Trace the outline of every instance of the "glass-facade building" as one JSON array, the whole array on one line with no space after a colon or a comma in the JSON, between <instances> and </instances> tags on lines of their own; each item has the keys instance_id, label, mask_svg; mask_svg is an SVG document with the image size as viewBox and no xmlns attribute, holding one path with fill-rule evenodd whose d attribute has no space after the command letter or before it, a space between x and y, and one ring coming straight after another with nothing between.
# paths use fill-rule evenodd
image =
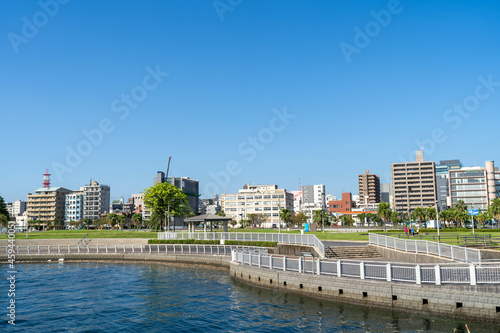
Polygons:
<instances>
[{"instance_id":1,"label":"glass-facade building","mask_svg":"<svg viewBox=\"0 0 500 333\"><path fill-rule=\"evenodd\" d=\"M448 179L449 171L454 170L461 169L462 167L460 160L443 160L435 167L436 177L436 191L438 203L438 210L440 211L448 209L447 198L450 194L449 189Z\"/></svg>"}]
</instances>

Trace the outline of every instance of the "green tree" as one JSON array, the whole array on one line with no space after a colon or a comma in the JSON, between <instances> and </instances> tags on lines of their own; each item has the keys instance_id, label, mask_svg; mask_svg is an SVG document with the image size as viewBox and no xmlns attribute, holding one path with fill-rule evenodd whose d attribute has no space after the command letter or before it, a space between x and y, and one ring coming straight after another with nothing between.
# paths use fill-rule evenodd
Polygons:
<instances>
[{"instance_id":1,"label":"green tree","mask_svg":"<svg viewBox=\"0 0 500 333\"><path fill-rule=\"evenodd\" d=\"M109 224L111 229L113 229L116 224L118 220L118 215L115 213L111 213L106 216L107 224Z\"/></svg>"},{"instance_id":2,"label":"green tree","mask_svg":"<svg viewBox=\"0 0 500 333\"><path fill-rule=\"evenodd\" d=\"M500 228L500 220L500 198L497 198L493 200L488 208L488 212L496 221Z\"/></svg>"},{"instance_id":3,"label":"green tree","mask_svg":"<svg viewBox=\"0 0 500 333\"><path fill-rule=\"evenodd\" d=\"M426 211L425 209L421 207L416 207L412 214L412 219L420 221L419 222L421 226L424 219L425 221L426 215Z\"/></svg>"},{"instance_id":4,"label":"green tree","mask_svg":"<svg viewBox=\"0 0 500 333\"><path fill-rule=\"evenodd\" d=\"M167 211L170 216L184 216L188 214L190 210L186 194L176 187L168 183L158 183L144 190L144 203L146 207L156 214L159 219L160 215L166 219ZM156 224L156 228L160 225Z\"/></svg>"},{"instance_id":5,"label":"green tree","mask_svg":"<svg viewBox=\"0 0 500 333\"><path fill-rule=\"evenodd\" d=\"M390 219L393 223L394 225L395 226L401 223L402 221L402 220L399 213L397 211L393 211L391 214Z\"/></svg>"},{"instance_id":6,"label":"green tree","mask_svg":"<svg viewBox=\"0 0 500 333\"><path fill-rule=\"evenodd\" d=\"M299 213L294 213L292 217L292 223L297 225L300 229L305 222L306 224L307 218L307 214L306 216L304 212L297 212Z\"/></svg>"},{"instance_id":7,"label":"green tree","mask_svg":"<svg viewBox=\"0 0 500 333\"><path fill-rule=\"evenodd\" d=\"M230 224L232 227L234 229L237 223L237 221L233 219L234 220L231 220Z\"/></svg>"},{"instance_id":8,"label":"green tree","mask_svg":"<svg viewBox=\"0 0 500 333\"><path fill-rule=\"evenodd\" d=\"M120 226L120 229L123 230L125 225L127 222L127 216L125 215L119 215L117 218L117 222Z\"/></svg>"},{"instance_id":9,"label":"green tree","mask_svg":"<svg viewBox=\"0 0 500 333\"><path fill-rule=\"evenodd\" d=\"M322 210L315 210L313 213L313 221L317 223L317 225L321 227L323 222L327 220L328 220L328 214L326 211Z\"/></svg>"},{"instance_id":10,"label":"green tree","mask_svg":"<svg viewBox=\"0 0 500 333\"><path fill-rule=\"evenodd\" d=\"M268 219L268 217L262 214L255 213L251 213L249 214L248 215L248 219L249 219L252 226L256 226L260 227L262 223L266 222Z\"/></svg>"},{"instance_id":11,"label":"green tree","mask_svg":"<svg viewBox=\"0 0 500 333\"><path fill-rule=\"evenodd\" d=\"M0 198L0 215L4 215L7 219L8 222L10 220L10 216L6 206L6 204L3 197L1 195Z\"/></svg>"},{"instance_id":12,"label":"green tree","mask_svg":"<svg viewBox=\"0 0 500 333\"><path fill-rule=\"evenodd\" d=\"M461 212L466 212L467 210L467 206L463 200L458 200L456 204L455 204L453 208L458 211Z\"/></svg>"},{"instance_id":13,"label":"green tree","mask_svg":"<svg viewBox=\"0 0 500 333\"><path fill-rule=\"evenodd\" d=\"M354 222L354 221L351 215L345 214L339 217L340 220L344 226L352 226Z\"/></svg>"},{"instance_id":14,"label":"green tree","mask_svg":"<svg viewBox=\"0 0 500 333\"><path fill-rule=\"evenodd\" d=\"M289 222L291 221L292 215L289 209L284 208L283 210L282 208L279 214L281 221L284 221L287 227L289 226Z\"/></svg>"},{"instance_id":15,"label":"green tree","mask_svg":"<svg viewBox=\"0 0 500 333\"><path fill-rule=\"evenodd\" d=\"M9 220L8 215L2 214L0 214L0 226L3 227L7 227L8 225Z\"/></svg>"},{"instance_id":16,"label":"green tree","mask_svg":"<svg viewBox=\"0 0 500 333\"><path fill-rule=\"evenodd\" d=\"M428 220L435 220L436 218L436 209L433 207L427 207L425 210L425 218Z\"/></svg>"},{"instance_id":17,"label":"green tree","mask_svg":"<svg viewBox=\"0 0 500 333\"><path fill-rule=\"evenodd\" d=\"M329 216L329 221L330 225L337 225L338 220L337 216L332 214L333 215Z\"/></svg>"},{"instance_id":18,"label":"green tree","mask_svg":"<svg viewBox=\"0 0 500 333\"><path fill-rule=\"evenodd\" d=\"M136 229L140 226L142 226L142 214L138 213L134 213L136 214L133 214L131 219L133 224L136 228Z\"/></svg>"},{"instance_id":19,"label":"green tree","mask_svg":"<svg viewBox=\"0 0 500 333\"><path fill-rule=\"evenodd\" d=\"M390 204L385 202L380 202L377 209L377 214L378 216L382 221L384 225L384 230L387 231L387 222L390 217L392 213L392 211L390 207Z\"/></svg>"},{"instance_id":20,"label":"green tree","mask_svg":"<svg viewBox=\"0 0 500 333\"><path fill-rule=\"evenodd\" d=\"M365 212L357 214L357 216L362 226L364 226L364 224L367 220L368 216L367 217L367 213L363 213Z\"/></svg>"}]
</instances>

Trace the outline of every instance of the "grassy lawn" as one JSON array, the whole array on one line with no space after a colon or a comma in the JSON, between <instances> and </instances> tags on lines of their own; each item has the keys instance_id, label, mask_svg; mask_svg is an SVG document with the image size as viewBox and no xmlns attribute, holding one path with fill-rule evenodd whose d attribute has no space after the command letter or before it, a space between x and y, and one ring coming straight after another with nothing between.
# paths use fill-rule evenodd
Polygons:
<instances>
[{"instance_id":1,"label":"grassy lawn","mask_svg":"<svg viewBox=\"0 0 500 333\"><path fill-rule=\"evenodd\" d=\"M140 238L157 239L157 232L129 231L98 230L50 230L52 231L36 232L29 232L28 239L78 239L82 238L88 234L88 238ZM26 232L22 233L16 233L16 238L22 239L26 239ZM0 235L0 239L6 239L7 235L4 234Z\"/></svg>"},{"instance_id":2,"label":"grassy lawn","mask_svg":"<svg viewBox=\"0 0 500 333\"><path fill-rule=\"evenodd\" d=\"M157 239L157 232L133 231L99 230L52 230L43 232L30 232L28 239L67 239L69 238L78 239L82 238L88 234L88 238L136 238ZM364 232L354 233L338 233L333 230L326 230L323 234L322 231L305 233L315 235L321 240L334 240L357 241L368 241L368 233ZM452 233L448 233L442 232L440 236L443 243L456 244L456 235L463 236L473 236L471 230L457 229ZM277 229L230 229L230 232L261 233L278 233ZM429 232L422 233L424 240L431 240L432 235L437 233ZM300 234L300 230L289 230L291 231L282 230L281 232L285 234ZM15 238L26 239L25 233L17 233ZM386 233L385 235L397 237L397 233ZM0 239L7 239L7 235L1 234ZM485 233L475 233L479 237ZM221 232L221 229L215 229L214 232ZM203 229L198 229L197 232L202 233ZM494 232L493 238L499 237ZM415 236L412 240L419 238Z\"/></svg>"}]
</instances>

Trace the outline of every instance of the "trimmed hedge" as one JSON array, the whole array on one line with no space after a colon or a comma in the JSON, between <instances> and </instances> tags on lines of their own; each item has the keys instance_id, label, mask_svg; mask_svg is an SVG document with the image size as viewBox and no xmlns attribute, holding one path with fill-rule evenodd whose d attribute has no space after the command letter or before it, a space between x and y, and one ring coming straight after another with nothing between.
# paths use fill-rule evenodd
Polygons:
<instances>
[{"instance_id":1,"label":"trimmed hedge","mask_svg":"<svg viewBox=\"0 0 500 333\"><path fill-rule=\"evenodd\" d=\"M196 240L192 239L180 240L166 240L150 239L147 244L189 244L212 245L220 245L220 240ZM260 247L276 247L278 242L256 241L242 241L226 240L225 245L251 246Z\"/></svg>"}]
</instances>

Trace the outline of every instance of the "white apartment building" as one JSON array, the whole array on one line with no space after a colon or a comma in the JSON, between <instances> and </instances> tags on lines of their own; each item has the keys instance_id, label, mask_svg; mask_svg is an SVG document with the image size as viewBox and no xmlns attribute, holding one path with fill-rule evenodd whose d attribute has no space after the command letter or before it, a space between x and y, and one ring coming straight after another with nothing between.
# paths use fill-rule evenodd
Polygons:
<instances>
[{"instance_id":1,"label":"white apartment building","mask_svg":"<svg viewBox=\"0 0 500 333\"><path fill-rule=\"evenodd\" d=\"M325 202L325 185L321 184L319 185L306 185L302 187L302 202L301 211L305 213L308 217L309 221L312 222L313 216L315 210L324 210L328 208Z\"/></svg>"},{"instance_id":2,"label":"white apartment building","mask_svg":"<svg viewBox=\"0 0 500 333\"><path fill-rule=\"evenodd\" d=\"M109 212L110 202L110 187L106 185L101 185L95 181L92 181L90 184L83 187L84 204L83 209L83 218L87 219L95 220L100 218L101 214Z\"/></svg>"},{"instance_id":3,"label":"white apartment building","mask_svg":"<svg viewBox=\"0 0 500 333\"><path fill-rule=\"evenodd\" d=\"M26 201L16 200L18 201L10 202L6 203L7 209L9 214L11 218L19 216L22 216L27 209L27 203Z\"/></svg>"},{"instance_id":4,"label":"white apartment building","mask_svg":"<svg viewBox=\"0 0 500 333\"><path fill-rule=\"evenodd\" d=\"M66 194L65 209L65 225L70 221L78 221L83 219L84 197L83 193L83 189L78 191L74 191L70 194Z\"/></svg>"},{"instance_id":5,"label":"white apartment building","mask_svg":"<svg viewBox=\"0 0 500 333\"><path fill-rule=\"evenodd\" d=\"M281 209L287 209L293 212L293 197L292 193L288 193L285 189L278 189L278 185L254 185L246 184L238 193L226 194L221 194L221 210L225 212L227 217L231 217L237 221L248 219L248 214L262 214L268 217L267 222L263 223L262 227L270 227L277 226L280 220L279 213ZM283 220L281 222L283 227Z\"/></svg>"}]
</instances>

